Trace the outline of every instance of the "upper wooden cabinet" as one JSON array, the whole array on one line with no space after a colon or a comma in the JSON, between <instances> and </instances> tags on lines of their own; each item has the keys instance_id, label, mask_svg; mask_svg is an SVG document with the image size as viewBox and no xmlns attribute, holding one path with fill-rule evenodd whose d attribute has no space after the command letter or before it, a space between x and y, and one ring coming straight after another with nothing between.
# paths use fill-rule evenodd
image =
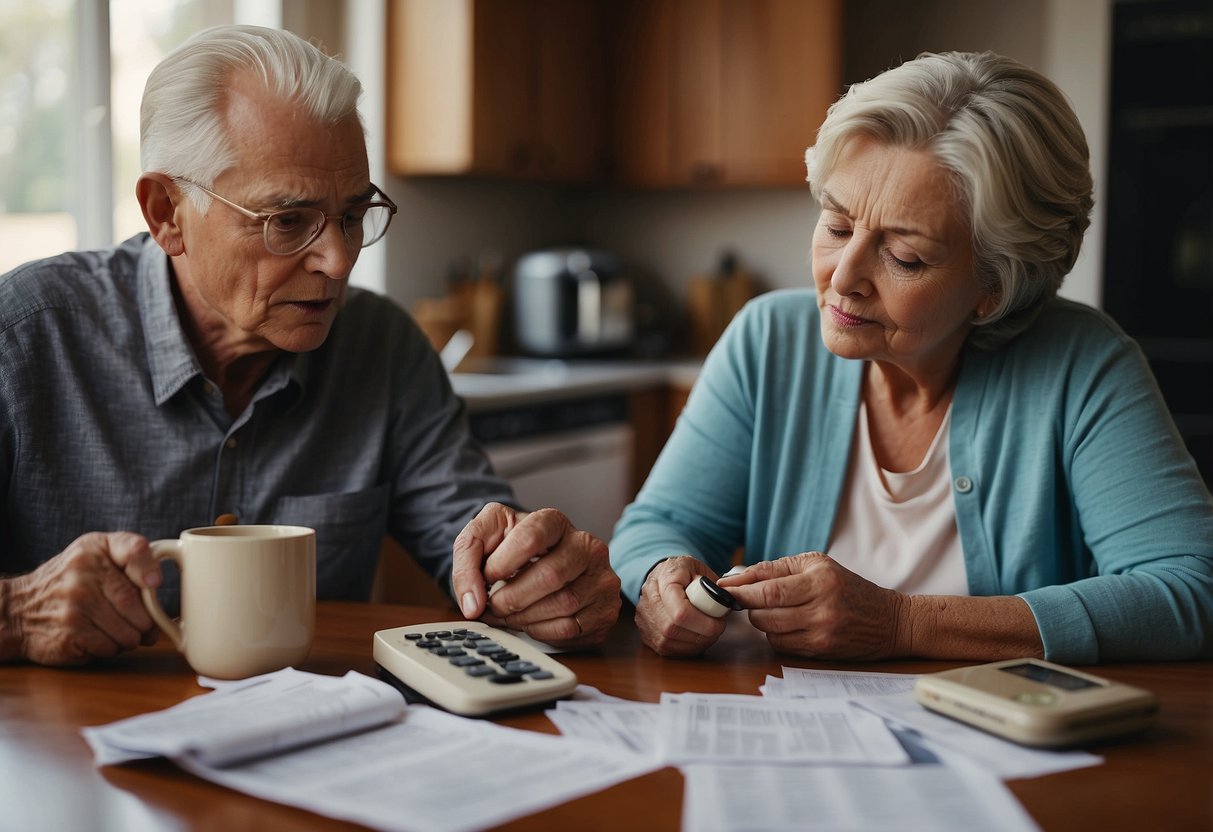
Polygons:
<instances>
[{"instance_id":1,"label":"upper wooden cabinet","mask_svg":"<svg viewBox=\"0 0 1213 832\"><path fill-rule=\"evenodd\" d=\"M645 187L742 185L796 185L805 182L804 149L812 144L828 107L842 91L841 72L842 15L841 0L625 0L618 9L615 67L615 177L623 184Z\"/></svg>"},{"instance_id":2,"label":"upper wooden cabinet","mask_svg":"<svg viewBox=\"0 0 1213 832\"><path fill-rule=\"evenodd\" d=\"M390 170L397 175L481 175L543 181L589 182L601 180L607 172L610 140L606 82L608 51L603 6L598 0L390 0L388 7L388 124L387 157Z\"/></svg>"},{"instance_id":3,"label":"upper wooden cabinet","mask_svg":"<svg viewBox=\"0 0 1213 832\"><path fill-rule=\"evenodd\" d=\"M583 182L613 181L626 186L661 187L804 184L803 156L830 104L841 91L841 0L388 0L388 165L397 175L480 175L542 181Z\"/></svg>"}]
</instances>

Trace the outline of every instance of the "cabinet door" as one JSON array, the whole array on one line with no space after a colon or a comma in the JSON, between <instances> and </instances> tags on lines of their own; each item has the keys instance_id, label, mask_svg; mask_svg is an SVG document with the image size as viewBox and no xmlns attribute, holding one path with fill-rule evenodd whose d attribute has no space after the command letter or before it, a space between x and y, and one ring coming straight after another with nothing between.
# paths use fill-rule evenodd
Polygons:
<instances>
[{"instance_id":1,"label":"cabinet door","mask_svg":"<svg viewBox=\"0 0 1213 832\"><path fill-rule=\"evenodd\" d=\"M401 175L476 175L549 181L590 181L600 178L605 168L605 50L601 0L393 0L388 9L388 159L392 172Z\"/></svg>"},{"instance_id":2,"label":"cabinet door","mask_svg":"<svg viewBox=\"0 0 1213 832\"><path fill-rule=\"evenodd\" d=\"M471 85L469 102L473 152L468 172L496 176L528 176L535 171L538 106L534 66L538 38L533 19L534 4L526 0L473 0L471 22Z\"/></svg>"},{"instance_id":3,"label":"cabinet door","mask_svg":"<svg viewBox=\"0 0 1213 832\"><path fill-rule=\"evenodd\" d=\"M718 0L673 0L676 23L674 28L671 127L671 163L672 185L707 185L721 182L727 160L722 143L722 123L728 116L722 94L724 46L730 34L723 28L722 3Z\"/></svg>"},{"instance_id":4,"label":"cabinet door","mask_svg":"<svg viewBox=\"0 0 1213 832\"><path fill-rule=\"evenodd\" d=\"M671 111L673 104L673 67L675 19L675 5L664 0L622 0L617 9L615 48L611 57L612 79L615 96L613 138L615 177L619 183L639 187L662 187L673 182L672 162Z\"/></svg>"},{"instance_id":5,"label":"cabinet door","mask_svg":"<svg viewBox=\"0 0 1213 832\"><path fill-rule=\"evenodd\" d=\"M609 146L607 100L607 60L609 41L604 8L597 0L532 0L531 20L537 41L533 53L535 115L533 122L534 172L540 179L569 182L599 181L607 174Z\"/></svg>"},{"instance_id":6,"label":"cabinet door","mask_svg":"<svg viewBox=\"0 0 1213 832\"><path fill-rule=\"evenodd\" d=\"M841 8L838 0L720 0L720 87L719 152L720 180L727 184L764 185L793 185L805 182L804 150L813 143L828 108L841 92Z\"/></svg>"},{"instance_id":7,"label":"cabinet door","mask_svg":"<svg viewBox=\"0 0 1213 832\"><path fill-rule=\"evenodd\" d=\"M799 185L805 181L803 157L831 103L841 91L841 0L637 0L621 6L619 49L614 59L618 80L616 144L618 176L623 183L640 186Z\"/></svg>"}]
</instances>

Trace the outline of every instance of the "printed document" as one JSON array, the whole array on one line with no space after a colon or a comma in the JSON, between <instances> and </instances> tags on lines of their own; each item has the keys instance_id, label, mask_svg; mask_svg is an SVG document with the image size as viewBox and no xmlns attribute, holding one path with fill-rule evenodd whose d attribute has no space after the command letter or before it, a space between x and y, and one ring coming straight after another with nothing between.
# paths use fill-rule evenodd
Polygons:
<instances>
[{"instance_id":1,"label":"printed document","mask_svg":"<svg viewBox=\"0 0 1213 832\"><path fill-rule=\"evenodd\" d=\"M677 694L664 693L659 714L659 746L661 759L671 763L709 762L806 763L827 763L901 765L909 763L908 755L882 719L841 699L807 700L776 700L761 697L687 693Z\"/></svg>"},{"instance_id":2,"label":"printed document","mask_svg":"<svg viewBox=\"0 0 1213 832\"><path fill-rule=\"evenodd\" d=\"M311 674L289 668L238 682L217 682L201 677L200 684L217 687L214 692L189 699L169 709L126 719L101 727L86 727L82 732L94 751L96 764L104 765L157 756L176 758L187 754L205 763L217 766L254 756L276 753L321 739L352 733L399 719L407 705L391 685L355 672L339 677Z\"/></svg>"},{"instance_id":3,"label":"printed document","mask_svg":"<svg viewBox=\"0 0 1213 832\"><path fill-rule=\"evenodd\" d=\"M952 719L929 711L916 701L912 693L891 696L875 697L857 700L858 705L900 725L913 729L933 744L943 746L961 754L993 774L1004 779L1028 778L1102 764L1103 758L1084 751L1052 751L1031 749L997 737Z\"/></svg>"},{"instance_id":4,"label":"printed document","mask_svg":"<svg viewBox=\"0 0 1213 832\"><path fill-rule=\"evenodd\" d=\"M829 698L834 697L853 698L894 694L913 690L918 674L908 674L855 671L816 670L784 666L781 670L783 679L768 676L762 689L763 695L775 698Z\"/></svg>"},{"instance_id":5,"label":"printed document","mask_svg":"<svg viewBox=\"0 0 1213 832\"><path fill-rule=\"evenodd\" d=\"M649 772L657 766L640 756L573 739L498 726L490 722L462 718L425 706L409 706L401 722L338 740L219 769L186 757L178 763L196 775L243 792L389 832L467 832L496 826Z\"/></svg>"},{"instance_id":6,"label":"printed document","mask_svg":"<svg viewBox=\"0 0 1213 832\"><path fill-rule=\"evenodd\" d=\"M866 766L768 766L693 765L683 768L685 779L682 828L687 832L802 832L806 830L838 830L884 832L891 830L982 830L986 832L1032 832L1039 828L1006 787L997 778L974 766L959 767L937 763L894 768Z\"/></svg>"},{"instance_id":7,"label":"printed document","mask_svg":"<svg viewBox=\"0 0 1213 832\"><path fill-rule=\"evenodd\" d=\"M163 755L197 776L252 795L391 832L463 832L495 826L643 774L657 766L649 757L605 747L600 743L512 729L448 714L424 705L408 706L391 685L354 672L340 678L286 670L236 683L216 683L216 690L165 710L82 730L99 765Z\"/></svg>"}]
</instances>

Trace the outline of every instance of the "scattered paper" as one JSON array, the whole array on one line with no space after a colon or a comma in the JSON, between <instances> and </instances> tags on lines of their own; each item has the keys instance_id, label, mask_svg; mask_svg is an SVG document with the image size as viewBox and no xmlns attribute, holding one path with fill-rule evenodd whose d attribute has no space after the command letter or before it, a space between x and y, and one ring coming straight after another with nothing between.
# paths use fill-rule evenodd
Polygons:
<instances>
[{"instance_id":1,"label":"scattered paper","mask_svg":"<svg viewBox=\"0 0 1213 832\"><path fill-rule=\"evenodd\" d=\"M353 821L387 832L464 832L493 827L646 773L657 766L642 757L574 739L502 727L489 722L462 718L425 706L410 706L402 721L350 737L224 768L207 766L190 757L179 764L200 777L252 795L303 808L330 817Z\"/></svg>"},{"instance_id":2,"label":"scattered paper","mask_svg":"<svg viewBox=\"0 0 1213 832\"><path fill-rule=\"evenodd\" d=\"M909 763L908 755L881 719L842 700L773 700L768 698L686 693L682 694L662 694L659 716L659 754L667 762L833 763L897 765Z\"/></svg>"},{"instance_id":3,"label":"scattered paper","mask_svg":"<svg viewBox=\"0 0 1213 832\"><path fill-rule=\"evenodd\" d=\"M879 832L924 829L982 830L986 832L1030 832L1039 828L1000 780L978 768L928 764L892 768L868 766L748 766L695 764L684 768L685 783L682 828L687 832L799 832L803 830L847 830Z\"/></svg>"},{"instance_id":4,"label":"scattered paper","mask_svg":"<svg viewBox=\"0 0 1213 832\"><path fill-rule=\"evenodd\" d=\"M768 676L762 691L764 695L774 698L827 698L836 697L853 698L901 693L912 691L919 674L909 674L851 671L816 670L783 666L782 679Z\"/></svg>"},{"instance_id":5,"label":"scattered paper","mask_svg":"<svg viewBox=\"0 0 1213 832\"><path fill-rule=\"evenodd\" d=\"M931 742L959 753L993 774L1004 779L1028 778L1102 764L1104 758L1082 751L1051 751L1031 749L1002 739L944 716L929 711L915 700L912 693L856 700L859 706L892 721L915 730Z\"/></svg>"},{"instance_id":6,"label":"scattered paper","mask_svg":"<svg viewBox=\"0 0 1213 832\"><path fill-rule=\"evenodd\" d=\"M632 753L655 756L657 752L657 735L660 706L652 703L629 702L625 700L611 701L571 701L563 700L556 703L555 709L547 711L546 715L563 735L601 742Z\"/></svg>"},{"instance_id":7,"label":"scattered paper","mask_svg":"<svg viewBox=\"0 0 1213 832\"><path fill-rule=\"evenodd\" d=\"M176 758L188 755L214 766L254 756L277 753L318 740L353 733L400 718L406 706L399 693L385 683L352 671L341 678L286 669L235 683L220 683L214 692L186 700L172 708L82 730L99 766L158 756ZM210 680L200 679L200 683L214 683Z\"/></svg>"},{"instance_id":8,"label":"scattered paper","mask_svg":"<svg viewBox=\"0 0 1213 832\"><path fill-rule=\"evenodd\" d=\"M407 706L392 686L354 672L334 678L289 669L233 683L199 677L199 684L215 689L165 710L82 730L99 766L162 755L200 777L249 794L390 832L464 832L498 825L671 764L681 765L686 778L683 823L687 832L741 832L747 830L959 828L1027 832L1037 827L999 779L1029 777L1099 764L1102 758L1081 751L1059 752L1030 750L928 711L912 698L913 675L784 668L784 679L768 678L764 696L664 693L659 704L628 701L585 685L547 712L562 736L512 729L419 706Z\"/></svg>"}]
</instances>

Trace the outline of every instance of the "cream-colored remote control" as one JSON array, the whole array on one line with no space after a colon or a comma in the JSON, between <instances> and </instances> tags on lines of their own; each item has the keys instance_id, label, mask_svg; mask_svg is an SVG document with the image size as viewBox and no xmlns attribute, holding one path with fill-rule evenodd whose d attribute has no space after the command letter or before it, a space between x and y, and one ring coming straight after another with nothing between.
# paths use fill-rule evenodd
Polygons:
<instances>
[{"instance_id":1,"label":"cream-colored remote control","mask_svg":"<svg viewBox=\"0 0 1213 832\"><path fill-rule=\"evenodd\" d=\"M506 631L475 621L456 621L413 625L377 631L374 636L373 657L377 664L402 684L435 705L457 714L476 716L552 701L571 694L577 686L577 677L572 671L530 643Z\"/></svg>"}]
</instances>

